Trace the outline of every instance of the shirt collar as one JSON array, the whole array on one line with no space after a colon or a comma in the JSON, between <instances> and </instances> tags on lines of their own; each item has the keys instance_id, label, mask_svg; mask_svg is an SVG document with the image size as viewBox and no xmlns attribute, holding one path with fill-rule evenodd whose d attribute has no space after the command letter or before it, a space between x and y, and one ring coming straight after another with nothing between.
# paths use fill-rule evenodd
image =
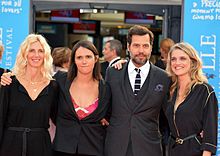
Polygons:
<instances>
[{"instance_id":1,"label":"shirt collar","mask_svg":"<svg viewBox=\"0 0 220 156\"><path fill-rule=\"evenodd\" d=\"M148 75L150 67L150 64L148 60L144 65L137 69L140 69L142 74L147 75ZM128 73L130 74L134 72L136 73L135 68L137 68L131 60L130 59L128 66Z\"/></svg>"}]
</instances>

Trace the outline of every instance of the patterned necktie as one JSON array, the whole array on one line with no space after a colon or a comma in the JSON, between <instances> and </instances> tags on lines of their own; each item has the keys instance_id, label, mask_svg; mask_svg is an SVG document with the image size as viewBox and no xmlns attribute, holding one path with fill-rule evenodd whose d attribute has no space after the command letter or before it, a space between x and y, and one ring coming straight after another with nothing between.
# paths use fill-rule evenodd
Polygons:
<instances>
[{"instance_id":1,"label":"patterned necktie","mask_svg":"<svg viewBox=\"0 0 220 156\"><path fill-rule=\"evenodd\" d=\"M135 80L134 89L134 95L137 95L140 90L141 86L141 80L140 71L142 70L135 68L136 73L137 72Z\"/></svg>"}]
</instances>

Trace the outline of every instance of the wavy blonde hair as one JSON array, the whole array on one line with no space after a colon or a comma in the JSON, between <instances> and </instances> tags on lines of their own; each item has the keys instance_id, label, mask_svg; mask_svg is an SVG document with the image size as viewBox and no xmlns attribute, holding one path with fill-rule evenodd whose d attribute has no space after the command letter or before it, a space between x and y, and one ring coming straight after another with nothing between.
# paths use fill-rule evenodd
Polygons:
<instances>
[{"instance_id":1,"label":"wavy blonde hair","mask_svg":"<svg viewBox=\"0 0 220 156\"><path fill-rule=\"evenodd\" d=\"M53 60L51 54L51 49L46 40L42 35L36 34L29 34L21 44L17 55L15 65L13 69L13 72L18 76L24 75L27 67L27 57L30 47L30 45L36 42L40 42L44 50L45 57L44 58L43 65L41 69L42 76L50 80L52 79L52 67Z\"/></svg>"},{"instance_id":2,"label":"wavy blonde hair","mask_svg":"<svg viewBox=\"0 0 220 156\"><path fill-rule=\"evenodd\" d=\"M207 82L207 79L204 74L202 70L202 62L198 55L197 51L189 44L188 43L180 42L171 47L171 48L168 54L168 57L166 70L168 74L172 79L172 83L170 89L170 93L171 97L172 97L175 90L178 86L178 82L177 77L174 73L171 68L171 60L172 52L177 49L178 49L184 52L188 55L191 61L190 62L190 74L191 81L187 88L186 93L185 91L185 96L188 95L191 89L191 87L196 86L193 84L200 84L204 82Z\"/></svg>"}]
</instances>

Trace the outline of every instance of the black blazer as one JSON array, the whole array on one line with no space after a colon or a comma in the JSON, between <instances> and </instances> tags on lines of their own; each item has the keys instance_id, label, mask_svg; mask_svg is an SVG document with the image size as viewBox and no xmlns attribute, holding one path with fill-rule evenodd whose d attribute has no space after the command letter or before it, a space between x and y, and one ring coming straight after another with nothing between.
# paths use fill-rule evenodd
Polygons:
<instances>
[{"instance_id":1,"label":"black blazer","mask_svg":"<svg viewBox=\"0 0 220 156\"><path fill-rule=\"evenodd\" d=\"M71 86L71 81L67 79L67 73L58 72L55 76L55 78L60 86L61 89L59 97L58 108L58 113L56 125L56 130L54 142L54 150L71 154L76 153L77 149L79 154L83 154L101 156L103 156L104 141L105 137L106 129L100 124L100 120L105 117L109 107L109 101L111 97L111 94L109 86L105 84L104 80L100 80L99 85L99 101L97 109L91 114L85 118L81 120L79 120L76 113L72 103L71 96L69 92L70 84Z\"/></svg>"},{"instance_id":2,"label":"black blazer","mask_svg":"<svg viewBox=\"0 0 220 156\"><path fill-rule=\"evenodd\" d=\"M157 67L151 64L149 74L137 96L135 96L131 87L130 82L128 76L127 68L128 64L126 63L121 70L116 70L113 68L108 68L106 75L106 81L110 86L112 93L112 112L110 120L110 124L107 129L107 132L105 146L105 156L125 156L128 148L128 146L132 148L133 156L162 156L161 143L161 135L158 128L159 126L159 114L162 107L166 108L165 107L167 101L167 97L169 92L169 88L170 80L165 72Z\"/></svg>"},{"instance_id":3,"label":"black blazer","mask_svg":"<svg viewBox=\"0 0 220 156\"><path fill-rule=\"evenodd\" d=\"M105 61L106 62L101 63L101 74L103 78L104 79L105 79L106 71L108 67L109 67L109 62ZM121 59L122 58L117 58L119 59L114 60L110 65L111 66L115 63Z\"/></svg>"},{"instance_id":4,"label":"black blazer","mask_svg":"<svg viewBox=\"0 0 220 156\"><path fill-rule=\"evenodd\" d=\"M103 78L104 79L105 79L106 71L107 67L108 69L109 64L110 63L106 61L104 62L103 62L99 65L101 65L101 74Z\"/></svg>"}]
</instances>

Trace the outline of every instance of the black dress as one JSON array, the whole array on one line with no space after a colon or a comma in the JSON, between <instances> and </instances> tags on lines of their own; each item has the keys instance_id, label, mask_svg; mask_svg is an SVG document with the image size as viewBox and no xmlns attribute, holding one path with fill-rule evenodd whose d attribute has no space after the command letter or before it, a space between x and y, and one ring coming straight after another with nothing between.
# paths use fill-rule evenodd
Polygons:
<instances>
[{"instance_id":1,"label":"black dress","mask_svg":"<svg viewBox=\"0 0 220 156\"><path fill-rule=\"evenodd\" d=\"M217 124L218 104L216 96L211 86L205 83L201 84L198 84L192 87L191 91L184 101L180 104L176 111L174 119L174 105L176 98L177 93L176 90L170 105L168 106L167 113L168 120L170 127L171 132L171 136L169 147L169 156L201 156L203 151L206 150L212 152L213 154L216 152L217 136ZM187 137L191 138L183 142L183 144L176 144L174 139L179 138L183 139ZM203 137L202 139L199 132L203 131Z\"/></svg>"},{"instance_id":2,"label":"black dress","mask_svg":"<svg viewBox=\"0 0 220 156\"><path fill-rule=\"evenodd\" d=\"M48 132L49 122L50 117L55 120L56 111L57 107L56 102L58 91L58 84L53 80L42 90L37 99L33 101L29 96L27 92L23 86L19 82L14 76L13 80L11 85L4 87L3 85L0 91L0 156L51 156L51 144L50 137Z\"/></svg>"}]
</instances>

